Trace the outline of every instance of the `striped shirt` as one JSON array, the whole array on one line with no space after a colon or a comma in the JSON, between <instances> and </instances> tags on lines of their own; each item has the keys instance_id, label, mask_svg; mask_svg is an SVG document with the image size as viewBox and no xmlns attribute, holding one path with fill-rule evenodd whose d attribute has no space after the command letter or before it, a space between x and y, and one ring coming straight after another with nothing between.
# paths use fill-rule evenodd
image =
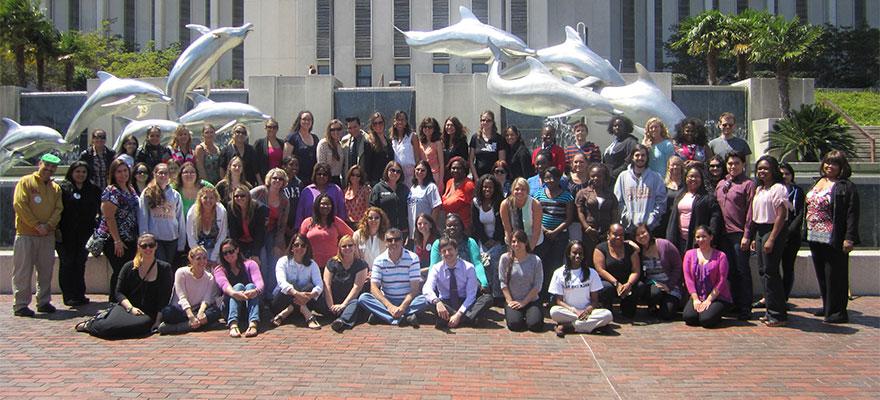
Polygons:
<instances>
[{"instance_id":1,"label":"striped shirt","mask_svg":"<svg viewBox=\"0 0 880 400\"><path fill-rule=\"evenodd\" d=\"M410 293L411 286L410 285L413 281L418 282L421 280L420 267L420 261L417 255L409 250L404 249L400 258L396 263L390 259L388 250L384 251L374 260L371 271L371 281L375 284L380 284L383 294L390 299L401 299Z\"/></svg>"},{"instance_id":2,"label":"striped shirt","mask_svg":"<svg viewBox=\"0 0 880 400\"><path fill-rule=\"evenodd\" d=\"M572 203L574 199L571 193L564 189L558 196L551 198L546 194L546 190L543 189L531 194L540 204L543 212L542 219L542 224L545 229L554 229L567 220L566 207L568 203Z\"/></svg>"}]
</instances>

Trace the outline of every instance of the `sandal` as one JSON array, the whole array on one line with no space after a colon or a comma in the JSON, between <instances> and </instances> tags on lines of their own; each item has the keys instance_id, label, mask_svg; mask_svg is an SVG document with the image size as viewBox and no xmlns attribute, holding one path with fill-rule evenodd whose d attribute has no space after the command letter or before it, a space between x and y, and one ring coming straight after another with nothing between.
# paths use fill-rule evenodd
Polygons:
<instances>
[{"instance_id":1,"label":"sandal","mask_svg":"<svg viewBox=\"0 0 880 400\"><path fill-rule=\"evenodd\" d=\"M274 326L279 327L283 324L284 319L287 317L283 315L283 312L275 316L271 321Z\"/></svg>"},{"instance_id":2,"label":"sandal","mask_svg":"<svg viewBox=\"0 0 880 400\"><path fill-rule=\"evenodd\" d=\"M321 328L321 324L318 322L314 316L312 316L307 320L309 329L318 330L322 329Z\"/></svg>"},{"instance_id":3,"label":"sandal","mask_svg":"<svg viewBox=\"0 0 880 400\"><path fill-rule=\"evenodd\" d=\"M241 337L241 334L239 328L236 323L230 327L229 334L229 336L233 338L237 338Z\"/></svg>"},{"instance_id":4,"label":"sandal","mask_svg":"<svg viewBox=\"0 0 880 400\"><path fill-rule=\"evenodd\" d=\"M75 329L78 332L88 332L89 324L92 321L89 319L87 319L76 324Z\"/></svg>"},{"instance_id":5,"label":"sandal","mask_svg":"<svg viewBox=\"0 0 880 400\"><path fill-rule=\"evenodd\" d=\"M249 338L250 338L254 337L258 335L258 329L256 324L252 323L244 333L244 337Z\"/></svg>"}]
</instances>

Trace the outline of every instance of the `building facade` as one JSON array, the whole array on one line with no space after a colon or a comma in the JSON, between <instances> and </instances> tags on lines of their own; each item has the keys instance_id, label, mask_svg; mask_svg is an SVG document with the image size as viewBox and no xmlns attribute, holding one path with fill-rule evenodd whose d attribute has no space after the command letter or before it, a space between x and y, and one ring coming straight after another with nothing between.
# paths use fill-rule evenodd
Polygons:
<instances>
[{"instance_id":1,"label":"building facade","mask_svg":"<svg viewBox=\"0 0 880 400\"><path fill-rule=\"evenodd\" d=\"M732 14L751 7L790 17L796 16L813 24L880 27L880 1L862 0L136 0L42 0L58 29L94 30L100 26L99 21L108 20L112 32L141 47L152 40L159 48L179 41L184 47L199 34L184 27L189 22L213 27L239 25L245 21L253 23L256 29L241 46L225 56L213 74L218 80L239 79L247 83L247 77L262 75L306 75L311 64L322 74L332 74L346 86L387 86L392 80L411 86L417 73L467 73L488 71L485 61L412 52L394 28L425 31L442 28L459 21L459 5L468 7L484 22L516 34L534 49L555 45L564 40L564 25L578 27L589 47L624 72L633 72L635 61L658 71L666 60L662 46L671 34L671 28L687 17L711 8Z\"/></svg>"}]
</instances>

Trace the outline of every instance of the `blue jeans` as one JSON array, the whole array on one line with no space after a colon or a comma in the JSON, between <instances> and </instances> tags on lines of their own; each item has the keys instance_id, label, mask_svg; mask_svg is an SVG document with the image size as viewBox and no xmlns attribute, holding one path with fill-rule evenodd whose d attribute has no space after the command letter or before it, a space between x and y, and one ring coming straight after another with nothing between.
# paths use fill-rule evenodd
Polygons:
<instances>
[{"instance_id":1,"label":"blue jeans","mask_svg":"<svg viewBox=\"0 0 880 400\"><path fill-rule=\"evenodd\" d=\"M278 231L267 231L265 235L264 241L259 248L260 270L264 283L264 296L266 301L270 303L277 285L275 270L277 259L274 255L274 251L275 237Z\"/></svg>"},{"instance_id":2,"label":"blue jeans","mask_svg":"<svg viewBox=\"0 0 880 400\"><path fill-rule=\"evenodd\" d=\"M239 310L244 306L247 310L249 323L254 322L259 322L260 318L259 312L260 306L260 296L245 301L237 300L228 296L224 296L224 302L228 308L227 325L231 327L233 323L238 323ZM237 291L242 291L255 289L255 285L252 283L245 285L239 283L233 286L233 289Z\"/></svg>"},{"instance_id":3,"label":"blue jeans","mask_svg":"<svg viewBox=\"0 0 880 400\"><path fill-rule=\"evenodd\" d=\"M188 318L184 310L178 304L170 304L162 309L163 320L165 323L172 324L187 322ZM207 324L209 325L219 320L220 316L220 310L216 307L210 304L206 309L205 314L208 321ZM193 306L193 312L196 313L199 305Z\"/></svg>"},{"instance_id":4,"label":"blue jeans","mask_svg":"<svg viewBox=\"0 0 880 400\"><path fill-rule=\"evenodd\" d=\"M392 325L398 325L401 319L393 319L393 318L383 303L377 299L370 293L363 293L358 300L359 307L364 309L375 315L385 322ZM418 295L413 300L408 308L404 313L404 317L418 313L422 311L428 306L424 295ZM387 299L393 304L398 306L403 302L404 298L396 298L388 297Z\"/></svg>"},{"instance_id":5,"label":"blue jeans","mask_svg":"<svg viewBox=\"0 0 880 400\"><path fill-rule=\"evenodd\" d=\"M498 243L490 249L481 248L482 251L488 254L490 258L488 265L484 265L484 267L491 293L494 298L505 298L501 290L499 278L498 267L501 255L507 250L506 246L502 243Z\"/></svg>"}]
</instances>

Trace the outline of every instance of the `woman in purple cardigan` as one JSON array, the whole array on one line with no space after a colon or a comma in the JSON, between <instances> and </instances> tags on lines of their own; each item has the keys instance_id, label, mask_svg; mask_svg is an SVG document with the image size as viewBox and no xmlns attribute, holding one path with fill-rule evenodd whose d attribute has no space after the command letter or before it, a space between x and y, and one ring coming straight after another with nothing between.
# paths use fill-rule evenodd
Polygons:
<instances>
[{"instance_id":1,"label":"woman in purple cardigan","mask_svg":"<svg viewBox=\"0 0 880 400\"><path fill-rule=\"evenodd\" d=\"M712 246L713 235L709 228L704 225L699 225L694 232L697 248L686 251L683 262L683 277L691 300L686 303L683 313L683 318L686 324L692 326L701 326L706 328L714 326L721 320L724 311L732 301L727 279L728 273L728 263L726 255Z\"/></svg>"},{"instance_id":2,"label":"woman in purple cardigan","mask_svg":"<svg viewBox=\"0 0 880 400\"><path fill-rule=\"evenodd\" d=\"M658 313L663 320L671 320L675 317L680 305L682 296L682 258L675 245L668 240L660 238L654 238L645 223L637 225L635 233L635 241L639 248L643 274L641 278L645 285L641 285L642 289L638 298L647 303L649 310L653 313Z\"/></svg>"},{"instance_id":3,"label":"woman in purple cardigan","mask_svg":"<svg viewBox=\"0 0 880 400\"><path fill-rule=\"evenodd\" d=\"M220 289L224 296L224 303L227 307L227 314L226 318L230 337L236 338L241 336L239 317L239 309L246 308L248 313L248 324L244 336L249 337L257 336L258 332L257 328L260 320L259 312L261 295L264 285L259 266L253 260L245 259L240 253L238 244L232 239L225 239L220 246L221 254L220 263L213 270L215 282Z\"/></svg>"}]
</instances>

